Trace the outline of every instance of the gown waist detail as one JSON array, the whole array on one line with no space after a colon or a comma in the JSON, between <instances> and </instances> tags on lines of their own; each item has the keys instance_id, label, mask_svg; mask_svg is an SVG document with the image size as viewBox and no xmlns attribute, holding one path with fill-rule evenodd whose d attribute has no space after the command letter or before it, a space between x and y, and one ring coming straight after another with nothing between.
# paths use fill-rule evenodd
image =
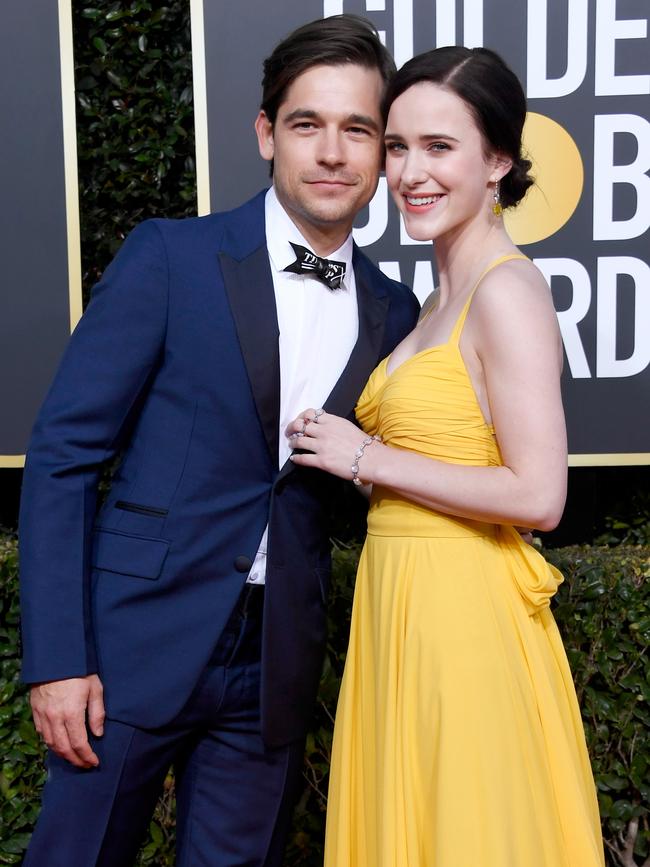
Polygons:
<instances>
[{"instance_id":1,"label":"gown waist detail","mask_svg":"<svg viewBox=\"0 0 650 867\"><path fill-rule=\"evenodd\" d=\"M386 490L376 486L373 492L368 518L368 535L395 537L459 538L474 537L489 537L496 538L498 533L498 525L491 523L453 516L438 512L396 496Z\"/></svg>"}]
</instances>

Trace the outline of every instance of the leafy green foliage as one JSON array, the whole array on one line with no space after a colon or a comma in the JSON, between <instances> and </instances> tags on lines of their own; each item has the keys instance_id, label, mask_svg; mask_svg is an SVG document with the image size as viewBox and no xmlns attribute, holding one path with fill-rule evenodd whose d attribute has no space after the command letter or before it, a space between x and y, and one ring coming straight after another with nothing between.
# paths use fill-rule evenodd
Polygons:
<instances>
[{"instance_id":1,"label":"leafy green foliage","mask_svg":"<svg viewBox=\"0 0 650 867\"><path fill-rule=\"evenodd\" d=\"M44 780L41 745L31 722L31 715L24 691L18 683L19 663L19 621L16 540L9 536L0 536L0 755L2 764L0 768L0 864L20 864L38 811L39 793Z\"/></svg>"},{"instance_id":2,"label":"leafy green foliage","mask_svg":"<svg viewBox=\"0 0 650 867\"><path fill-rule=\"evenodd\" d=\"M615 852L622 852L622 844L628 837L630 826L640 819L633 848L637 856L647 858L650 853L650 836L647 819L650 801L650 663L648 651L650 644L650 549L646 546L620 546L613 548L565 548L550 552L549 557L567 577L557 596L555 614L562 633L575 681L597 784L605 838L617 864L627 862L616 859Z\"/></svg>"},{"instance_id":3,"label":"leafy green foliage","mask_svg":"<svg viewBox=\"0 0 650 867\"><path fill-rule=\"evenodd\" d=\"M189 5L188 0L169 0L163 5L147 0L96 1L92 6L73 4L73 13L83 271L86 292L113 256L128 231L143 219L151 216L182 217L196 213L196 181L194 159L194 130Z\"/></svg>"},{"instance_id":4,"label":"leafy green foliage","mask_svg":"<svg viewBox=\"0 0 650 867\"><path fill-rule=\"evenodd\" d=\"M606 531L594 541L598 544L606 544L610 545L623 544L641 544L646 545L650 544L650 493L646 488L641 488L630 498L625 508L616 508L616 517L610 517L605 520Z\"/></svg>"},{"instance_id":5,"label":"leafy green foliage","mask_svg":"<svg viewBox=\"0 0 650 867\"><path fill-rule=\"evenodd\" d=\"M650 802L650 661L647 654L650 643L650 548L646 546L586 547L556 549L547 555L566 575L553 609L564 640L576 684L597 784L604 834L612 867L631 867L649 856L648 809ZM18 684L18 619L16 543L14 537L0 536L0 597L2 653L0 660L0 752L3 762L0 777L1 806L0 864L19 864L38 810L39 791L43 781L42 750L32 726L25 690ZM314 724L308 737L304 771L304 787L294 817L285 863L286 867L318 867L322 862L322 847L333 720L346 649L359 545L336 546L329 612L329 643ZM138 860L138 865L173 866L174 836L174 805L173 778L169 776Z\"/></svg>"}]
</instances>

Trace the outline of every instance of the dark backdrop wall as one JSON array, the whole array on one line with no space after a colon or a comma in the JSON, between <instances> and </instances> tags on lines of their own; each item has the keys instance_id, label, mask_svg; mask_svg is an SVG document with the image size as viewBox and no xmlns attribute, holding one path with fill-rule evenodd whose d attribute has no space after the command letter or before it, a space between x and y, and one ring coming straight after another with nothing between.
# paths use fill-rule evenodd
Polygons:
<instances>
[{"instance_id":1,"label":"dark backdrop wall","mask_svg":"<svg viewBox=\"0 0 650 867\"><path fill-rule=\"evenodd\" d=\"M312 18L344 11L364 15L375 23L399 65L421 51L447 44L485 45L501 53L523 82L530 102L525 138L537 183L520 208L505 220L514 238L543 271L553 290L567 358L563 384L572 465L650 464L650 270L647 247L650 212L650 47L648 2L537 0L519 3L503 0L286 0L269 15L266 0L243 0L226 17L218 0L193 0L195 67L200 206L206 210L232 207L268 183L265 166L258 157L251 125L259 103L260 69L270 47L296 26ZM356 239L385 272L410 284L422 301L435 284L430 246L411 241L405 233L382 178L373 202L357 221Z\"/></svg>"},{"instance_id":2,"label":"dark backdrop wall","mask_svg":"<svg viewBox=\"0 0 650 867\"><path fill-rule=\"evenodd\" d=\"M74 27L84 289L95 280L130 227L146 216L191 214L195 209L194 122L188 0L174 0L161 9L150 5L102 1L88 8L74 4ZM570 41L566 4L557 2L529 4L539 17L530 19L524 3L512 12L512 24L501 18L496 29L492 5L475 2L346 2L344 10L367 14L382 31L400 59L437 41L483 41L500 49L526 82L554 93L530 99L538 114L550 117L549 104L568 106L558 118L560 127L578 141L574 118L580 99L589 102L593 129L596 108L608 101L594 95L596 51L610 74L632 76L634 87L648 88L647 5L618 0L619 23L598 34L593 5L582 23L580 42ZM267 183L266 166L257 158L251 126L259 100L260 63L270 46L296 24L326 12L336 12L341 3L287 2L271 16L265 15L263 28L252 26L261 4L245 0L228 16L220 17L218 2L194 3L195 40L221 39L219 50L208 52L208 65L227 73L227 48L241 69L241 44L246 44L247 70L229 77L238 110L229 110L223 90L207 91L228 123L216 123L198 87L196 104L201 207L211 198L214 208L226 207ZM602 248L621 250L621 242L589 240L589 225L581 230L595 252L583 258L566 225L536 245L554 243L552 259L574 263L570 277L554 276L558 311L585 308L585 319L575 323L591 377L570 376L578 386L602 387L604 379L640 383L638 404L648 406L647 369L627 377L598 377L597 333L599 290L598 260ZM605 515L627 511L633 491L648 489L648 467L576 468L570 471L569 505L557 541L588 539L601 529ZM639 117L632 132L611 134L619 169L613 170L612 210L610 222L631 219L646 229L624 247L629 259L639 259L638 250L647 240L647 172L641 147L648 122L640 113L646 92L609 99L606 113ZM390 271L395 268L423 294L432 280L429 251L406 241L387 204L383 207L381 188L376 203L359 219L358 239L361 244L379 234L366 248ZM644 304L649 282L617 279L617 359L641 358L636 332L649 333ZM568 224L584 211L593 218L593 168L593 133L580 143L583 169L578 202ZM15 527L20 470L0 470L0 525ZM546 66L538 66L537 83L527 61L528 29L534 27L547 53ZM604 397L600 415L615 419L621 431L636 430L646 454L648 425L628 425ZM573 368L580 372L580 348L575 339L569 346ZM2 101L10 106L17 102L3 76ZM218 145L219 164L210 178L208 157ZM0 431L13 407L5 390ZM28 22L16 17L22 33L39 22L32 16ZM3 274L0 301L4 311L9 289ZM548 35L540 30L539 8L548 16ZM33 253L18 267L21 280L28 273ZM31 353L38 349L38 339L23 331ZM20 368L2 363L5 377ZM61 227L58 232L59 250L67 245ZM244 42L241 27L248 21L251 26ZM626 29L636 37L615 40ZM567 138L560 138L559 153L566 151ZM15 47L11 56L20 67ZM599 427L590 417L584 424ZM41 250L40 240L29 251ZM596 331L586 331L590 319Z\"/></svg>"},{"instance_id":3,"label":"dark backdrop wall","mask_svg":"<svg viewBox=\"0 0 650 867\"><path fill-rule=\"evenodd\" d=\"M0 390L2 417L0 428L0 466L20 466L34 417L71 330L81 314L81 297L72 52L72 30L69 8L60 18L57 4L43 0L4 0L0 33L0 99L4 127L0 143L0 187L3 201L0 216Z\"/></svg>"}]
</instances>

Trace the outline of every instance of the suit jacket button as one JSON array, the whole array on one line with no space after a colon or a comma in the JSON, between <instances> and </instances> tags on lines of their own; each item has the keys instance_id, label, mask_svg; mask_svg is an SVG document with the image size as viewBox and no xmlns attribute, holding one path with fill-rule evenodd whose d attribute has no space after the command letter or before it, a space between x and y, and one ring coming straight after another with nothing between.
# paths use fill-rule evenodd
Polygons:
<instances>
[{"instance_id":1,"label":"suit jacket button","mask_svg":"<svg viewBox=\"0 0 650 867\"><path fill-rule=\"evenodd\" d=\"M253 564L250 558L244 555L240 555L235 558L234 563L234 567L238 572L243 573L248 573L250 570Z\"/></svg>"}]
</instances>

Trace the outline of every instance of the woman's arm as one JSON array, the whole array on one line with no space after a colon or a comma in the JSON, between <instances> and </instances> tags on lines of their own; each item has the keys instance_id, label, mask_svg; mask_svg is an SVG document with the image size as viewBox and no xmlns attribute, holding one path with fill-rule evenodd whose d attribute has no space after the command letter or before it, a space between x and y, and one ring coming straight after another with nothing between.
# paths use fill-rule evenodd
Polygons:
<instances>
[{"instance_id":1,"label":"woman's arm","mask_svg":"<svg viewBox=\"0 0 650 867\"><path fill-rule=\"evenodd\" d=\"M437 461L418 454L377 443L368 446L360 462L359 476L364 482L384 486L415 502L441 512L486 521L517 524L548 530L556 526L561 516L566 494L566 437L560 390L561 348L558 325L549 290L538 271L531 266L501 269L485 278L475 296L466 325L468 341L482 363L490 408L504 465L500 467L467 466ZM309 424L296 446L314 453L293 456L294 462L307 466L315 466L349 479L354 456L363 435L347 421L325 414L317 425ZM303 425L300 418L288 431L299 431Z\"/></svg>"}]
</instances>

